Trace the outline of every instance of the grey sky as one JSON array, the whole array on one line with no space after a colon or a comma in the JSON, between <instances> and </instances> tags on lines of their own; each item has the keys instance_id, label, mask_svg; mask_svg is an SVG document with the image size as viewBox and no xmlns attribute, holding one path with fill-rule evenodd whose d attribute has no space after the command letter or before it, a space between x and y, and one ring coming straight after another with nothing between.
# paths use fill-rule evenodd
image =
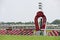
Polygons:
<instances>
[{"instance_id":1,"label":"grey sky","mask_svg":"<svg viewBox=\"0 0 60 40\"><path fill-rule=\"evenodd\" d=\"M51 22L56 19L60 19L60 0L4 0L0 0L0 22L4 21L5 22L9 22L7 21L12 22L16 22L20 21L25 22L30 21L34 21L34 15L35 17L37 10L38 12L38 2L41 1L43 4L43 11L47 18L47 21L50 22Z\"/></svg>"}]
</instances>

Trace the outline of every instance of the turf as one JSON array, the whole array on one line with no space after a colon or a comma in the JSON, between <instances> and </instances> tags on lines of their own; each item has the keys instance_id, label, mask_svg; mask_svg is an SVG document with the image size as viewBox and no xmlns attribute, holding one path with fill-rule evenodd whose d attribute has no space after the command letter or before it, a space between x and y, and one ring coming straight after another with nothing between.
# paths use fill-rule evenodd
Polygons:
<instances>
[{"instance_id":1,"label":"turf","mask_svg":"<svg viewBox=\"0 0 60 40\"><path fill-rule=\"evenodd\" d=\"M15 35L0 35L0 40L60 40L60 36L56 36L58 37L54 36L27 36Z\"/></svg>"}]
</instances>

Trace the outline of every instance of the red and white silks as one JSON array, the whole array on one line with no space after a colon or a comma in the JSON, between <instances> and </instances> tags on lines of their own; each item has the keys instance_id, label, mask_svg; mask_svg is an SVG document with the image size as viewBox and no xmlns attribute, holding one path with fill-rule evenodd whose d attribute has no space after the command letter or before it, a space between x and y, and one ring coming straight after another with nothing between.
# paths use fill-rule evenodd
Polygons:
<instances>
[{"instance_id":1,"label":"red and white silks","mask_svg":"<svg viewBox=\"0 0 60 40\"><path fill-rule=\"evenodd\" d=\"M46 17L43 13L42 11L38 11L34 19L36 30L37 31L39 31L41 29L45 29L46 23ZM42 17L42 28L39 28L38 19L39 18Z\"/></svg>"}]
</instances>

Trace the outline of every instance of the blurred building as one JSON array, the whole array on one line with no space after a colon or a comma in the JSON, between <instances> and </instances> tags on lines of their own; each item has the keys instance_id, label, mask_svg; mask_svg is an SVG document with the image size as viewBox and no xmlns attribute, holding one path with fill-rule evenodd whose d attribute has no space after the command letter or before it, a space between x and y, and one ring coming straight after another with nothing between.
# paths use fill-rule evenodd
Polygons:
<instances>
[{"instance_id":1,"label":"blurred building","mask_svg":"<svg viewBox=\"0 0 60 40\"><path fill-rule=\"evenodd\" d=\"M33 24L4 24L6 23L2 24L0 22L0 29L8 29L10 27L13 29L35 29L35 25ZM60 29L60 24L47 24L46 27L46 29Z\"/></svg>"}]
</instances>

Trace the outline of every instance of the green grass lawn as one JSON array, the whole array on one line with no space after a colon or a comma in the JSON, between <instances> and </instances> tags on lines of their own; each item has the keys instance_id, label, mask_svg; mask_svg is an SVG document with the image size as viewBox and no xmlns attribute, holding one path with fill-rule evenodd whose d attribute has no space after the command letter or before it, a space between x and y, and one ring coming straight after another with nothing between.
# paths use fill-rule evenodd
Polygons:
<instances>
[{"instance_id":1,"label":"green grass lawn","mask_svg":"<svg viewBox=\"0 0 60 40\"><path fill-rule=\"evenodd\" d=\"M54 36L27 36L15 35L0 35L0 40L60 40L60 36L56 36L58 37Z\"/></svg>"}]
</instances>

